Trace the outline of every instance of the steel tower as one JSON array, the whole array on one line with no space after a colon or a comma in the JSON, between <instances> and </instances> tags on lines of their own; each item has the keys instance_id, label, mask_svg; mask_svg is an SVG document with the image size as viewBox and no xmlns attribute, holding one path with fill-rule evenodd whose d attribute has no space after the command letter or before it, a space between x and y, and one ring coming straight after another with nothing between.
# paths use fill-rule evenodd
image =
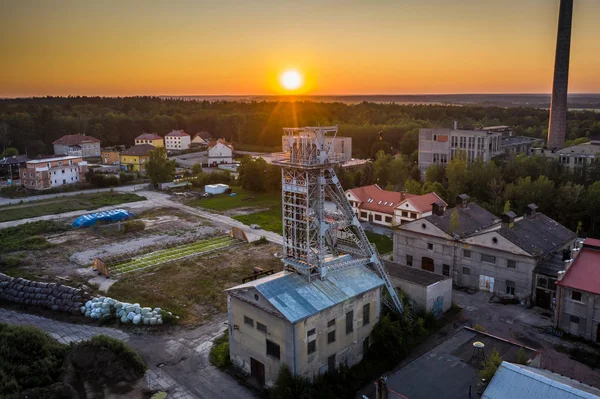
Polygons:
<instances>
[{"instance_id":1,"label":"steel tower","mask_svg":"<svg viewBox=\"0 0 600 399\"><path fill-rule=\"evenodd\" d=\"M283 262L286 270L294 271L303 275L310 281L314 279L324 279L328 272L364 265L369 265L376 270L385 283L393 303L381 298L386 305L401 312L403 307L382 263L377 250L368 240L357 217L353 212L333 167L341 162L340 157L333 152L333 145L338 129L337 125L325 127L283 128L289 150L275 159L273 163L282 167ZM325 196L337 205L335 210L325 210ZM333 140L328 144L325 139L327 134L333 134Z\"/></svg>"}]
</instances>

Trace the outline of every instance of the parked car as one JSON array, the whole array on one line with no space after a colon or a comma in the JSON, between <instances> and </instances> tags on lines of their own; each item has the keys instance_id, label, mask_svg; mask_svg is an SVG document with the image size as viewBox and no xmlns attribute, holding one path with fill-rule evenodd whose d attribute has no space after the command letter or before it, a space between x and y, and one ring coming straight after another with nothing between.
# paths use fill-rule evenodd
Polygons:
<instances>
[{"instance_id":1,"label":"parked car","mask_svg":"<svg viewBox=\"0 0 600 399\"><path fill-rule=\"evenodd\" d=\"M250 227L252 229L261 229L261 227L259 225L255 224L251 224Z\"/></svg>"}]
</instances>

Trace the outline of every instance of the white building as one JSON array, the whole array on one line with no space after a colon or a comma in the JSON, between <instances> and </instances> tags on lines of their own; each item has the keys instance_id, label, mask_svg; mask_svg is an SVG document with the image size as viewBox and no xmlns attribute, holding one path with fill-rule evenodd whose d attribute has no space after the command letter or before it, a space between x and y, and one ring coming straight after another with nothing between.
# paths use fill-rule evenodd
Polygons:
<instances>
[{"instance_id":1,"label":"white building","mask_svg":"<svg viewBox=\"0 0 600 399\"><path fill-rule=\"evenodd\" d=\"M165 136L165 147L167 151L181 151L188 150L190 147L191 139L190 135L181 130L173 130Z\"/></svg>"},{"instance_id":2,"label":"white building","mask_svg":"<svg viewBox=\"0 0 600 399\"><path fill-rule=\"evenodd\" d=\"M331 136L327 136L325 139L325 144L326 148L333 144L333 153L337 155L339 159L343 162L349 162L352 158L352 137L346 137L336 136L335 139ZM286 152L290 150L289 144L286 140L285 135L282 139L282 152Z\"/></svg>"},{"instance_id":3,"label":"white building","mask_svg":"<svg viewBox=\"0 0 600 399\"><path fill-rule=\"evenodd\" d=\"M208 162L209 166L225 163L233 163L233 154L234 150L233 146L229 143L222 139L215 141L210 141L208 147Z\"/></svg>"},{"instance_id":4,"label":"white building","mask_svg":"<svg viewBox=\"0 0 600 399\"><path fill-rule=\"evenodd\" d=\"M87 171L87 162L80 156L65 156L53 158L32 160L26 162L26 167L20 171L21 175L21 183L28 188L38 190L43 190L58 187L63 185L79 183L85 181L85 175Z\"/></svg>"}]
</instances>

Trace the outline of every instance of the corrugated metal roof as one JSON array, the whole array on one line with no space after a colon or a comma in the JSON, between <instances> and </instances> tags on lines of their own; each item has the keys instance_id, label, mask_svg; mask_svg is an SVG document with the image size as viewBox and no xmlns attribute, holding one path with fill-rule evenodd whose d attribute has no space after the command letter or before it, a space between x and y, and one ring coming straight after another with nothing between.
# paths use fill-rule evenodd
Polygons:
<instances>
[{"instance_id":1,"label":"corrugated metal roof","mask_svg":"<svg viewBox=\"0 0 600 399\"><path fill-rule=\"evenodd\" d=\"M516 398L539 399L577 399L582 398L589 399L600 398L600 390L584 384L580 382L551 372L547 370L518 365L506 362L502 362L482 396L483 399L501 399Z\"/></svg>"},{"instance_id":2,"label":"corrugated metal roof","mask_svg":"<svg viewBox=\"0 0 600 399\"><path fill-rule=\"evenodd\" d=\"M326 279L309 282L303 277L297 274L281 272L273 275L230 288L226 291L232 292L252 287L259 291L268 301L292 323L299 321L337 304L383 285L383 281L374 273L364 267L356 267L337 272L329 273Z\"/></svg>"}]
</instances>

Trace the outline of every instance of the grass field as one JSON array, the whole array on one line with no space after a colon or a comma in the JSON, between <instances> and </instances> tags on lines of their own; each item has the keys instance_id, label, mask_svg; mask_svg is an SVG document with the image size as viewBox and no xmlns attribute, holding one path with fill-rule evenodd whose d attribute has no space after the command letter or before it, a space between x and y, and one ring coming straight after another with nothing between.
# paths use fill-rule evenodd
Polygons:
<instances>
[{"instance_id":1,"label":"grass field","mask_svg":"<svg viewBox=\"0 0 600 399\"><path fill-rule=\"evenodd\" d=\"M48 248L50 245L43 235L65 231L71 228L70 226L52 221L39 221L35 222L22 224L18 226L0 229L0 241L3 245L0 245L0 254L23 250L34 250Z\"/></svg>"},{"instance_id":2,"label":"grass field","mask_svg":"<svg viewBox=\"0 0 600 399\"><path fill-rule=\"evenodd\" d=\"M232 186L230 189L238 195L231 197L227 194L223 194L217 195L211 198L206 198L190 201L188 205L219 211L224 211L237 208L256 207L268 207L279 206L281 203L281 192L279 191L262 193L255 193L244 190L240 187Z\"/></svg>"},{"instance_id":3,"label":"grass field","mask_svg":"<svg viewBox=\"0 0 600 399\"><path fill-rule=\"evenodd\" d=\"M0 207L0 222L3 222L49 215L81 210L92 210L103 207L116 205L124 203L140 201L147 198L131 193L102 192L96 193L79 195L32 202L16 205L11 205Z\"/></svg>"},{"instance_id":4,"label":"grass field","mask_svg":"<svg viewBox=\"0 0 600 399\"><path fill-rule=\"evenodd\" d=\"M389 253L393 251L393 239L386 236L366 231L367 237L371 243L375 244L380 254L385 254Z\"/></svg>"},{"instance_id":5,"label":"grass field","mask_svg":"<svg viewBox=\"0 0 600 399\"><path fill-rule=\"evenodd\" d=\"M244 215L234 216L233 219L237 220L247 225L258 224L262 229L280 234L282 234L282 211L280 206L277 206L265 211L258 212Z\"/></svg>"}]
</instances>

